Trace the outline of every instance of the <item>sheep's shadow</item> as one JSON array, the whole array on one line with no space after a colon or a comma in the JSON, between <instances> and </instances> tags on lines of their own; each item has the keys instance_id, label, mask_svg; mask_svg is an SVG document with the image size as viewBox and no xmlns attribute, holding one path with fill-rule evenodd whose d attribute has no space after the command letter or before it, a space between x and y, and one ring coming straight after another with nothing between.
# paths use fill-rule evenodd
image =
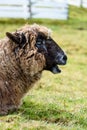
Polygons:
<instances>
[{"instance_id":1,"label":"sheep's shadow","mask_svg":"<svg viewBox=\"0 0 87 130\"><path fill-rule=\"evenodd\" d=\"M46 105L48 106L44 105L38 104L31 101L32 102L24 102L20 109L19 110L20 114L21 112L21 116L22 116L28 120L36 120L45 121L49 123L62 123L66 125L71 121L73 120L74 116L73 114L65 110L62 110L52 105Z\"/></svg>"}]
</instances>

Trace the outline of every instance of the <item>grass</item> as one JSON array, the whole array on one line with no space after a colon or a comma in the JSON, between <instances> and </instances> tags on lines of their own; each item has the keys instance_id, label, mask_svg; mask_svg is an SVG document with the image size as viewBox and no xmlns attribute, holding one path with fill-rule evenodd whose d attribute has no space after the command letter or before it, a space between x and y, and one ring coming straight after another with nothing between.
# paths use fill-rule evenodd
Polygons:
<instances>
[{"instance_id":1,"label":"grass","mask_svg":"<svg viewBox=\"0 0 87 130\"><path fill-rule=\"evenodd\" d=\"M70 7L70 19L66 21L50 20L32 19L34 20L24 20L4 19L0 19L0 36L1 38L5 36L5 32L8 31L13 31L24 24L25 23L33 23L35 22L44 25L51 28L53 31L52 35L54 38L59 44L66 52L68 56L68 62L66 66L61 66L60 68L62 69L62 73L58 75L54 75L50 72L44 71L41 79L29 93L25 96L23 100L23 104L18 111L18 112L13 113L6 116L1 116L0 119L0 130L86 130L87 128L87 16L86 18L87 13L87 9L72 7Z\"/></svg>"}]
</instances>

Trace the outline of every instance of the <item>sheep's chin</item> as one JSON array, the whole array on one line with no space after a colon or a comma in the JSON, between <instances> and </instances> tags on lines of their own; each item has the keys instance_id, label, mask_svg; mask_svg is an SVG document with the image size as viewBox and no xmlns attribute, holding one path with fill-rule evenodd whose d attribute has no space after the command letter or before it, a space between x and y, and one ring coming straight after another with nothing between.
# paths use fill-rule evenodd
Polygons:
<instances>
[{"instance_id":1,"label":"sheep's chin","mask_svg":"<svg viewBox=\"0 0 87 130\"><path fill-rule=\"evenodd\" d=\"M54 74L56 74L61 72L61 71L57 65L55 66L54 66L49 70Z\"/></svg>"}]
</instances>

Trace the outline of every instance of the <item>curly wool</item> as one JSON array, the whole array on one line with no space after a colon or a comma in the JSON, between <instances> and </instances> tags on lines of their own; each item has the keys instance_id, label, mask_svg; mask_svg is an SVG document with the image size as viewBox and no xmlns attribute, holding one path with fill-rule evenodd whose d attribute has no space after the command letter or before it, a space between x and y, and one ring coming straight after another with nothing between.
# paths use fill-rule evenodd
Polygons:
<instances>
[{"instance_id":1,"label":"curly wool","mask_svg":"<svg viewBox=\"0 0 87 130\"><path fill-rule=\"evenodd\" d=\"M52 30L47 28L48 27L37 25L39 24L27 25L29 24L26 25L17 31L27 32L27 31L40 32L45 33L43 34L49 38L50 35L51 37Z\"/></svg>"}]
</instances>

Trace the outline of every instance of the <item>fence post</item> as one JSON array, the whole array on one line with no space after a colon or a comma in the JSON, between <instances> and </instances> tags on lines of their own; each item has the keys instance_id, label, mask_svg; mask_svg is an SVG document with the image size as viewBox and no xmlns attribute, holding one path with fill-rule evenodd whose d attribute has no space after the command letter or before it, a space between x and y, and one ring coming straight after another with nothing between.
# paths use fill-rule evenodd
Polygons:
<instances>
[{"instance_id":1,"label":"fence post","mask_svg":"<svg viewBox=\"0 0 87 130\"><path fill-rule=\"evenodd\" d=\"M32 18L32 11L31 6L32 8L32 4L31 0L29 0L29 7L30 19Z\"/></svg>"},{"instance_id":2,"label":"fence post","mask_svg":"<svg viewBox=\"0 0 87 130\"><path fill-rule=\"evenodd\" d=\"M80 0L80 6L82 9L83 5L83 0Z\"/></svg>"}]
</instances>

